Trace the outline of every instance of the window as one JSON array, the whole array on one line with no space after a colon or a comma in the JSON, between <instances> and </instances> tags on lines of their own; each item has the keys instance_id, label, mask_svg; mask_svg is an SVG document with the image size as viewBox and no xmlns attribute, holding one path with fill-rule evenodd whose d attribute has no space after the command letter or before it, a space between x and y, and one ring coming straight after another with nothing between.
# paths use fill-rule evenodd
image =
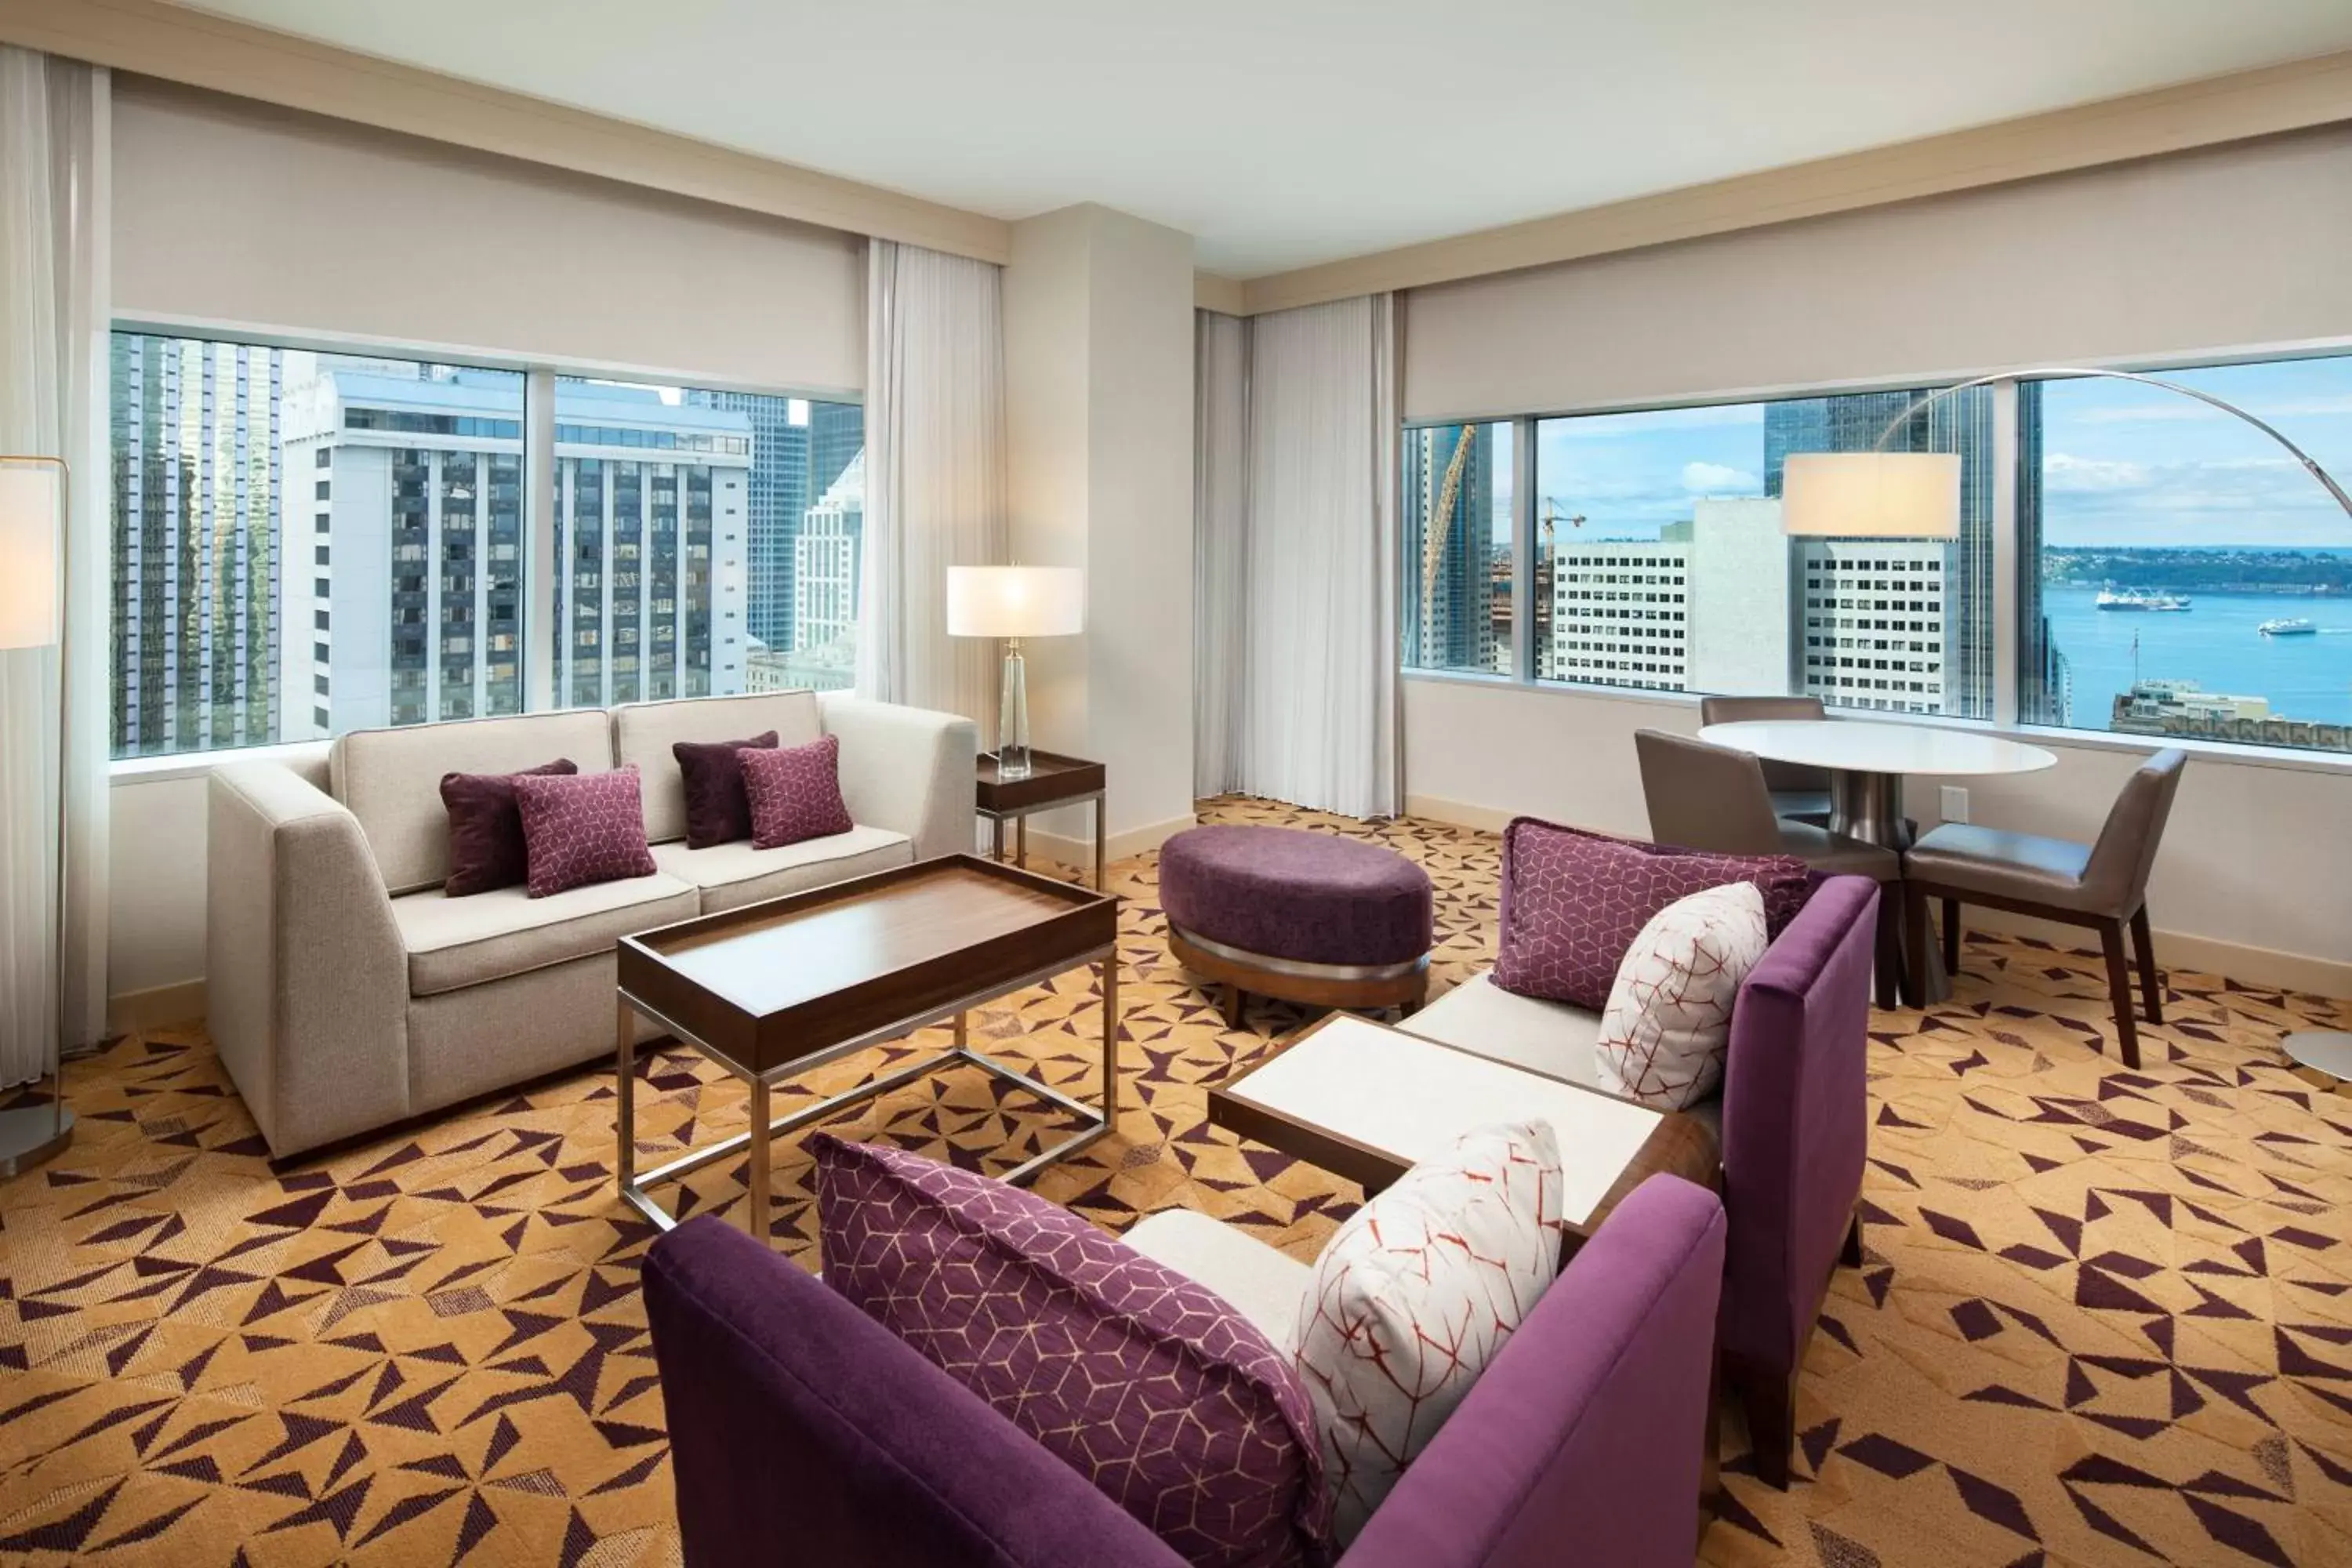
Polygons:
<instances>
[{"instance_id":1,"label":"window","mask_svg":"<svg viewBox=\"0 0 2352 1568\"><path fill-rule=\"evenodd\" d=\"M558 704L600 705L640 699L851 684L863 514L862 408L792 397L559 377L554 409L551 622L540 641L525 638L527 379L519 374L394 357L318 353L221 341L118 331L113 338L113 457L119 576L115 590L115 754L163 754L322 736L364 727L522 711L530 700L524 648L551 660L541 679ZM307 516L313 554L303 563L298 539Z\"/></svg>"},{"instance_id":2,"label":"window","mask_svg":"<svg viewBox=\"0 0 2352 1568\"><path fill-rule=\"evenodd\" d=\"M1402 509L1406 608L1402 629L1405 665L1415 668L1508 674L1513 668L1513 455L1516 427L1507 422L1408 427L1402 440Z\"/></svg>"},{"instance_id":3,"label":"window","mask_svg":"<svg viewBox=\"0 0 2352 1568\"><path fill-rule=\"evenodd\" d=\"M2020 640L2021 716L2030 721L2155 737L2180 736L2336 752L2352 751L2352 520L2281 446L2229 414L2168 389L2102 377L2021 384L2019 421ZM2352 481L2352 357L2337 356L2158 373L2230 402L2276 427L2342 482Z\"/></svg>"}]
</instances>

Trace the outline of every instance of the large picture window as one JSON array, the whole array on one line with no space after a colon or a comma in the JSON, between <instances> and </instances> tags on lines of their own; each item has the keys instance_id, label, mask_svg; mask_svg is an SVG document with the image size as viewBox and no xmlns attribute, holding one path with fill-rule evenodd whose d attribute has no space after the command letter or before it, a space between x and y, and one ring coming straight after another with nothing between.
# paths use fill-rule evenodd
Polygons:
<instances>
[{"instance_id":1,"label":"large picture window","mask_svg":"<svg viewBox=\"0 0 2352 1568\"><path fill-rule=\"evenodd\" d=\"M353 356L126 331L112 338L113 751L119 756L171 754L330 736L355 729L520 712L532 702L531 659L546 658L543 689L559 706L850 683L863 510L862 409L784 396L558 378L552 449L532 459L523 374L373 354ZM525 478L541 466L552 478L551 626L536 649L524 634L533 531Z\"/></svg>"},{"instance_id":2,"label":"large picture window","mask_svg":"<svg viewBox=\"0 0 2352 1568\"><path fill-rule=\"evenodd\" d=\"M1406 427L1402 458L1406 668L1497 673L1541 682L1674 692L1813 695L1833 707L2340 752L2352 751L2352 520L2286 449L2244 419L2175 390L2105 374L2008 380L1934 396L1929 386L1663 409ZM1880 449L1960 456L1958 537L1950 540L1789 537L1781 527L1782 477L1792 455ZM2161 379L2219 397L2274 428L2341 479L2352 476L2352 355L2164 371ZM1528 563L1517 599L1528 635L1512 643L1514 562ZM1508 454L1531 447L1532 482L1517 496ZM2013 546L2016 579L2005 584L1995 563Z\"/></svg>"}]
</instances>

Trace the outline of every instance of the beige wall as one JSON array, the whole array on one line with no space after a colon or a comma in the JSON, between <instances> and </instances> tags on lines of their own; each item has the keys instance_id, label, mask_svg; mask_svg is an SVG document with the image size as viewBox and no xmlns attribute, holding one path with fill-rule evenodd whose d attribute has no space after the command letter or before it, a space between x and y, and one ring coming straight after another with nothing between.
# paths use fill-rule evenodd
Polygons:
<instances>
[{"instance_id":1,"label":"beige wall","mask_svg":"<svg viewBox=\"0 0 2352 1568\"><path fill-rule=\"evenodd\" d=\"M1190 236L1092 205L1016 223L1003 286L1013 552L1025 563L1085 566L1087 574L1087 636L1034 644L1029 654L1034 739L1040 745L1103 760L1109 768L1109 826L1119 848L1139 847L1191 821L1193 279ZM1083 839L1092 829L1082 812L1039 820L1057 840Z\"/></svg>"},{"instance_id":2,"label":"beige wall","mask_svg":"<svg viewBox=\"0 0 2352 1568\"><path fill-rule=\"evenodd\" d=\"M1408 417L1534 413L1808 387L2352 338L2352 126L2340 126L1419 289L1406 299L1404 405Z\"/></svg>"},{"instance_id":3,"label":"beige wall","mask_svg":"<svg viewBox=\"0 0 2352 1568\"><path fill-rule=\"evenodd\" d=\"M316 333L632 372L692 375L710 384L815 392L854 392L864 384L863 238L131 76L121 78L115 92L113 254L116 318L217 322L294 334Z\"/></svg>"}]
</instances>

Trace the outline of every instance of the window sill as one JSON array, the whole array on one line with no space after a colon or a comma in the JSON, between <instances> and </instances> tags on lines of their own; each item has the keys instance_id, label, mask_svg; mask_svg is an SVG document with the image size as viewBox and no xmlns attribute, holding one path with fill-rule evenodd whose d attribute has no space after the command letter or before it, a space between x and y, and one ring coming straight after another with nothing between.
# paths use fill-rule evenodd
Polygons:
<instances>
[{"instance_id":1,"label":"window sill","mask_svg":"<svg viewBox=\"0 0 2352 1568\"><path fill-rule=\"evenodd\" d=\"M1937 715L1902 714L1831 708L1831 716L1843 721L1897 723L1954 729L2063 750L2146 753L2178 747L2193 758L2210 763L2352 777L2352 755L2247 745L2188 737L2147 737L2075 729L2027 725L2011 725ZM1479 672L1402 668L1403 680L1530 693L1542 696L1633 703L1663 708L1696 710L1703 700L1702 694L1547 682L1522 682L1510 677Z\"/></svg>"},{"instance_id":2,"label":"window sill","mask_svg":"<svg viewBox=\"0 0 2352 1568\"><path fill-rule=\"evenodd\" d=\"M329 741L306 741L201 752L116 759L108 763L110 784L116 787L160 783L205 776L221 764L249 762L290 762L303 757L323 754Z\"/></svg>"}]
</instances>

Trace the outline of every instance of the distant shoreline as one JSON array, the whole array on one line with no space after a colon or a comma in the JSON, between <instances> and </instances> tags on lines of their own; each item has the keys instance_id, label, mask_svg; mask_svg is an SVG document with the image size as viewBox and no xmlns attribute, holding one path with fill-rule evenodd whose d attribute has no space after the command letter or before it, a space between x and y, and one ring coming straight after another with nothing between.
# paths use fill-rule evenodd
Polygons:
<instances>
[{"instance_id":1,"label":"distant shoreline","mask_svg":"<svg viewBox=\"0 0 2352 1568\"><path fill-rule=\"evenodd\" d=\"M2352 548L2319 547L2043 546L2041 579L2045 585L2114 586L2149 591L2214 595L2266 595L2319 598L2352 595Z\"/></svg>"}]
</instances>

